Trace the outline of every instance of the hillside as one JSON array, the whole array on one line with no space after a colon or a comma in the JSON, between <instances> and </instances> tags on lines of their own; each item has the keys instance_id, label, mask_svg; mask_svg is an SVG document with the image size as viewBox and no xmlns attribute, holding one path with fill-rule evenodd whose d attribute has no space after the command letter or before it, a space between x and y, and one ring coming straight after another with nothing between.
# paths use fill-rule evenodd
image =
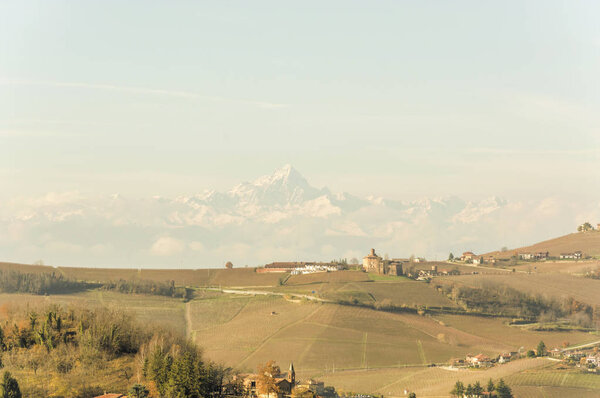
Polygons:
<instances>
[{"instance_id":1,"label":"hillside","mask_svg":"<svg viewBox=\"0 0 600 398\"><path fill-rule=\"evenodd\" d=\"M29 273L59 273L66 277L76 280L100 283L122 279L127 280L146 280L158 282L167 282L174 281L176 285L197 287L204 286L276 286L281 275L276 273L256 273L254 268L214 269L148 269L114 268L63 267L59 267L40 265L33 265L4 262L0 262L0 270L12 270Z\"/></svg>"},{"instance_id":2,"label":"hillside","mask_svg":"<svg viewBox=\"0 0 600 398\"><path fill-rule=\"evenodd\" d=\"M550 256L557 257L562 253L580 251L585 255L595 257L600 256L600 232L596 231L574 233L541 242L528 246L513 249L505 251L496 251L485 254L485 256L491 255L500 258L508 258L519 253L528 252L549 252Z\"/></svg>"}]
</instances>

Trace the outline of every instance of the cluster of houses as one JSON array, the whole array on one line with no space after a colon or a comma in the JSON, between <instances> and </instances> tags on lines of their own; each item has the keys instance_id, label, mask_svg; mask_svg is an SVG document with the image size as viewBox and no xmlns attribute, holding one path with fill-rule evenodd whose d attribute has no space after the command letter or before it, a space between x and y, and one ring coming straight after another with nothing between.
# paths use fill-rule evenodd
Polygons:
<instances>
[{"instance_id":1,"label":"cluster of houses","mask_svg":"<svg viewBox=\"0 0 600 398\"><path fill-rule=\"evenodd\" d=\"M517 352L509 352L507 353L503 353L494 358L490 358L490 357L484 354L479 354L475 355L469 354L466 355L465 359L456 359L452 360L452 366L462 368L470 367L473 368L486 368L494 366L494 364L503 364L511 361L517 354Z\"/></svg>"},{"instance_id":2,"label":"cluster of houses","mask_svg":"<svg viewBox=\"0 0 600 398\"><path fill-rule=\"evenodd\" d=\"M518 253L518 258L522 260L533 261L543 261L547 260L549 256L549 252L545 251L547 252L528 252Z\"/></svg>"},{"instance_id":3,"label":"cluster of houses","mask_svg":"<svg viewBox=\"0 0 600 398\"><path fill-rule=\"evenodd\" d=\"M575 365L578 367L582 367L589 372L600 373L600 353L597 349L587 350L563 350L555 348L549 352L550 356L560 359L569 364Z\"/></svg>"},{"instance_id":4,"label":"cluster of houses","mask_svg":"<svg viewBox=\"0 0 600 398\"><path fill-rule=\"evenodd\" d=\"M307 264L307 265L293 269L291 272L292 275L307 274L317 273L322 272L332 272L340 270L340 266L329 264Z\"/></svg>"},{"instance_id":5,"label":"cluster of houses","mask_svg":"<svg viewBox=\"0 0 600 398\"><path fill-rule=\"evenodd\" d=\"M470 263L475 265L490 264L494 264L498 261L495 257L491 256L485 257L481 255L477 255L470 251L467 251L462 254L459 260L466 263Z\"/></svg>"},{"instance_id":6,"label":"cluster of houses","mask_svg":"<svg viewBox=\"0 0 600 398\"><path fill-rule=\"evenodd\" d=\"M290 273L294 275L301 274L306 274L322 272L332 272L344 269L344 266L336 263L314 262L272 262L274 263L267 264L262 268L257 268L256 272L261 273Z\"/></svg>"},{"instance_id":7,"label":"cluster of houses","mask_svg":"<svg viewBox=\"0 0 600 398\"><path fill-rule=\"evenodd\" d=\"M447 263L443 263L427 262L425 258L420 257L384 259L376 253L375 249L371 249L369 253L363 258L362 265L362 271L381 275L396 276L404 275L417 280L429 280L433 277L437 276L460 275L460 270L446 268L438 269L438 264L447 265ZM309 274L323 272L333 272L346 269L347 265L342 263L328 262L303 262L275 262L267 264L255 271L259 273L289 273L292 275ZM475 256L469 252L472 258Z\"/></svg>"},{"instance_id":8,"label":"cluster of houses","mask_svg":"<svg viewBox=\"0 0 600 398\"><path fill-rule=\"evenodd\" d=\"M574 251L576 252L568 253L560 253L560 259L582 259L583 257L583 255L581 251Z\"/></svg>"},{"instance_id":9,"label":"cluster of houses","mask_svg":"<svg viewBox=\"0 0 600 398\"><path fill-rule=\"evenodd\" d=\"M474 265L491 264L496 264L498 260L492 255L485 257L481 255L477 255L470 251L468 251L462 254L460 261ZM551 259L549 251L538 251L536 252L520 252L516 254L519 260L530 261L545 261ZM562 259L571 259L578 260L584 258L584 254L580 251L573 251L575 252L560 253L559 258Z\"/></svg>"}]
</instances>

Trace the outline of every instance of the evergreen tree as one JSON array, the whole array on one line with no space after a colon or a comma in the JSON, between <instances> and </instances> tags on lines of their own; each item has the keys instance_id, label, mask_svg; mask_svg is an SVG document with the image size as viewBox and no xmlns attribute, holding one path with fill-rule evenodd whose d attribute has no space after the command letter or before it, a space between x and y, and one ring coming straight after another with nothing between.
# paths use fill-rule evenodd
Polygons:
<instances>
[{"instance_id":1,"label":"evergreen tree","mask_svg":"<svg viewBox=\"0 0 600 398\"><path fill-rule=\"evenodd\" d=\"M513 398L512 392L510 388L504 382L501 378L496 387L496 391L498 392L498 398Z\"/></svg>"},{"instance_id":2,"label":"evergreen tree","mask_svg":"<svg viewBox=\"0 0 600 398\"><path fill-rule=\"evenodd\" d=\"M465 395L466 393L467 397L472 397L473 395L473 388L471 384L468 384L465 390Z\"/></svg>"},{"instance_id":3,"label":"evergreen tree","mask_svg":"<svg viewBox=\"0 0 600 398\"><path fill-rule=\"evenodd\" d=\"M174 359L169 376L169 380L167 384L167 391L175 392L177 396L181 395L184 397L195 398L199 398L202 396L200 388L201 384L201 362L199 362L196 352L189 349Z\"/></svg>"},{"instance_id":4,"label":"evergreen tree","mask_svg":"<svg viewBox=\"0 0 600 398\"><path fill-rule=\"evenodd\" d=\"M144 385L138 384L134 384L131 388L128 393L131 398L145 398L149 397L149 391Z\"/></svg>"},{"instance_id":5,"label":"evergreen tree","mask_svg":"<svg viewBox=\"0 0 600 398\"><path fill-rule=\"evenodd\" d=\"M2 380L0 384L0 398L20 398L22 397L20 389L17 380L13 377L11 375L7 370L3 376Z\"/></svg>"},{"instance_id":6,"label":"evergreen tree","mask_svg":"<svg viewBox=\"0 0 600 398\"><path fill-rule=\"evenodd\" d=\"M545 356L547 353L546 347L544 342L542 341L540 341L537 347L537 355L538 357Z\"/></svg>"},{"instance_id":7,"label":"evergreen tree","mask_svg":"<svg viewBox=\"0 0 600 398\"><path fill-rule=\"evenodd\" d=\"M453 253L450 253L448 259L450 261L451 261L455 258L454 257Z\"/></svg>"},{"instance_id":8,"label":"evergreen tree","mask_svg":"<svg viewBox=\"0 0 600 398\"><path fill-rule=\"evenodd\" d=\"M464 396L465 390L464 384L460 381L457 381L454 386L450 393L453 397L454 396L461 398Z\"/></svg>"},{"instance_id":9,"label":"evergreen tree","mask_svg":"<svg viewBox=\"0 0 600 398\"><path fill-rule=\"evenodd\" d=\"M472 392L475 397L479 397L482 395L483 391L483 389L479 381L477 381L473 386Z\"/></svg>"}]
</instances>

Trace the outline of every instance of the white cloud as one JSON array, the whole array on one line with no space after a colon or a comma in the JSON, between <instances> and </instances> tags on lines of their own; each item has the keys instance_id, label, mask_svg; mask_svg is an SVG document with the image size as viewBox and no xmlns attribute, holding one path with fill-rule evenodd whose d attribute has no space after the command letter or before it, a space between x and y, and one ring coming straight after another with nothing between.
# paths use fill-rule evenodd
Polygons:
<instances>
[{"instance_id":1,"label":"white cloud","mask_svg":"<svg viewBox=\"0 0 600 398\"><path fill-rule=\"evenodd\" d=\"M151 253L158 256L169 256L180 253L184 250L185 244L181 241L171 237L165 236L157 239L153 244L151 248Z\"/></svg>"},{"instance_id":2,"label":"white cloud","mask_svg":"<svg viewBox=\"0 0 600 398\"><path fill-rule=\"evenodd\" d=\"M237 264L257 265L272 261L295 260L327 260L350 254L359 258L371 247L395 257L405 257L414 254L431 258L445 258L450 251L473 250L478 252L495 250L502 246L515 247L569 233L582 221L600 222L600 205L596 199L590 203L583 198L574 201L557 197L526 201L507 201L493 197L478 201L466 201L456 197L444 199L407 202L380 200L375 203L363 200L349 199L309 187L301 192L295 185L288 186L277 180L274 184L245 191L242 197L221 193L194 196L188 199L148 198L137 199L110 196L83 196L76 192L52 193L43 196L9 201L0 206L0 251L4 254L1 260L26 261L40 257L52 264L65 265L141 266L213 266L229 260Z\"/></svg>"}]
</instances>

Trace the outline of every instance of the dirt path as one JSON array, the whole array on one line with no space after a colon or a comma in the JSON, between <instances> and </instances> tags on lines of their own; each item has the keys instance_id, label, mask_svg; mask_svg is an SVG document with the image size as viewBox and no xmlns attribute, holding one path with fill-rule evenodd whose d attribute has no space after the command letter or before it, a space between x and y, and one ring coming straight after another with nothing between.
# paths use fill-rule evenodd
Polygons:
<instances>
[{"instance_id":1,"label":"dirt path","mask_svg":"<svg viewBox=\"0 0 600 398\"><path fill-rule=\"evenodd\" d=\"M569 351L587 347L595 346L600 344L600 340L596 341L584 344L573 346L563 349L563 353L565 351Z\"/></svg>"},{"instance_id":2,"label":"dirt path","mask_svg":"<svg viewBox=\"0 0 600 398\"><path fill-rule=\"evenodd\" d=\"M325 302L331 302L328 300L322 299L318 297L310 295L295 293L285 293L269 291L255 290L228 289L227 289L207 288L207 290L212 290L219 291L225 293L231 294L252 295L267 295L284 296L288 296L307 299L312 301Z\"/></svg>"}]
</instances>

